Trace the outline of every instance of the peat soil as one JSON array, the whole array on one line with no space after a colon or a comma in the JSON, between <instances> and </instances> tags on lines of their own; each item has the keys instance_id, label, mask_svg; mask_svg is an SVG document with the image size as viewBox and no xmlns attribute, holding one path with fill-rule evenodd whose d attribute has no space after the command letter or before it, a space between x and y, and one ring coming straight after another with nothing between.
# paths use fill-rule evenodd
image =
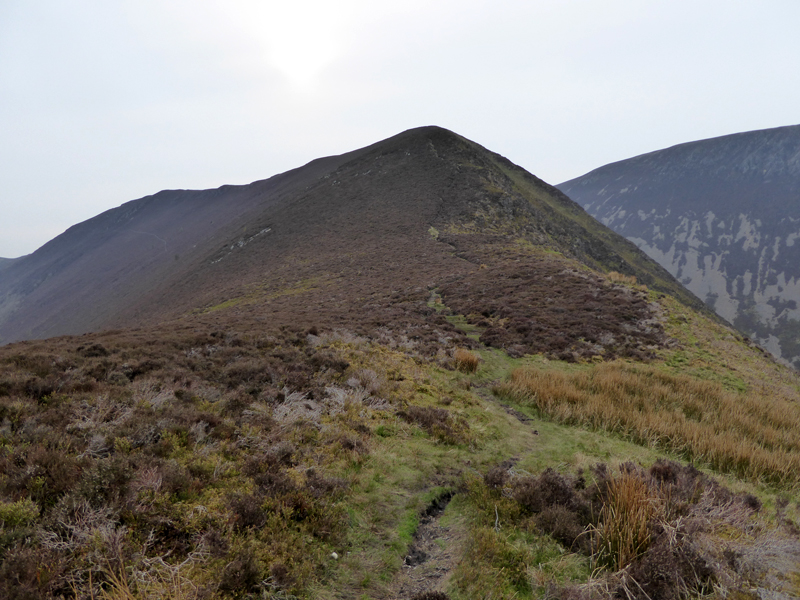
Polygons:
<instances>
[{"instance_id":1,"label":"peat soil","mask_svg":"<svg viewBox=\"0 0 800 600\"><path fill-rule=\"evenodd\" d=\"M420 519L420 523L402 567L391 586L389 597L401 599L410 599L426 592L438 591L444 592L448 579L463 554L462 545L464 534L456 525L445 526L441 524L441 518L447 506L452 498L452 494L446 494L430 504Z\"/></svg>"}]
</instances>

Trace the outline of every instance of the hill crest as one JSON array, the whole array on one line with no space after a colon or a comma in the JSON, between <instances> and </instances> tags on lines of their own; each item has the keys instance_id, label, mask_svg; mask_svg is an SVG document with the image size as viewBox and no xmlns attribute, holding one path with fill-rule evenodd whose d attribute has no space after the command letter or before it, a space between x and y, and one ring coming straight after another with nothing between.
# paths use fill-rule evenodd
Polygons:
<instances>
[{"instance_id":1,"label":"hill crest","mask_svg":"<svg viewBox=\"0 0 800 600\"><path fill-rule=\"evenodd\" d=\"M632 245L600 226L563 194L504 158L443 128L431 126L406 131L386 140L346 154L319 159L297 169L252 184L199 191L169 190L128 203L75 226L6 270L0 284L0 337L4 342L122 327L143 326L229 308L254 319L265 310L287 320L344 322L351 319L351 300L373 297L382 310L394 310L393 294L421 296L424 301L429 290L474 273L483 264L500 268L524 245L547 252L558 252L593 269L622 272L698 307L699 303Z\"/></svg>"}]
</instances>

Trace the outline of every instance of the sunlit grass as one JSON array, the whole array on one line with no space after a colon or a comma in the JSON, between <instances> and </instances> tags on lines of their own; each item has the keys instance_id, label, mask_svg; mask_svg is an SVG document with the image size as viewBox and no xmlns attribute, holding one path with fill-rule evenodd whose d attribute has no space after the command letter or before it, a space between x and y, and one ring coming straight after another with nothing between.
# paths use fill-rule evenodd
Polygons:
<instances>
[{"instance_id":1,"label":"sunlit grass","mask_svg":"<svg viewBox=\"0 0 800 600\"><path fill-rule=\"evenodd\" d=\"M554 369L524 368L514 371L509 380L498 387L498 392L522 404L532 406L548 417L566 425L577 425L615 433L638 444L673 452L689 460L705 463L718 471L782 487L795 488L800 482L800 440L796 433L800 415L800 406L791 399L754 393L740 394L726 390L721 384L668 373L655 366L633 365L619 362L602 364L567 373Z\"/></svg>"}]
</instances>

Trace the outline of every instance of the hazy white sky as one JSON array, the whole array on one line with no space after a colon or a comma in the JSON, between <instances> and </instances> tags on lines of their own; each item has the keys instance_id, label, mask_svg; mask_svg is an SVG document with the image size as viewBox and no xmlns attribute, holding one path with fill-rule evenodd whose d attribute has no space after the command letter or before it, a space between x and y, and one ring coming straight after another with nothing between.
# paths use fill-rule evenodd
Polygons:
<instances>
[{"instance_id":1,"label":"hazy white sky","mask_svg":"<svg viewBox=\"0 0 800 600\"><path fill-rule=\"evenodd\" d=\"M559 183L607 163L679 143L737 132L800 123L800 0L403 0L137 0L131 3L102 0L0 0L0 256L14 257L31 252L72 225L127 201L168 188L208 188L263 179L321 156L349 151L417 126L434 124L446 127L500 153L551 183Z\"/></svg>"}]
</instances>

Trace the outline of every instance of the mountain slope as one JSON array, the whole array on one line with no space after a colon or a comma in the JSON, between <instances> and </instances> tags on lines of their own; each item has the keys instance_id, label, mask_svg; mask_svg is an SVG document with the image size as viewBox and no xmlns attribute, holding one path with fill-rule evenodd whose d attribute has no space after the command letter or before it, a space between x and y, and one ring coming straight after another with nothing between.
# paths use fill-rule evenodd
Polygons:
<instances>
[{"instance_id":1,"label":"mountain slope","mask_svg":"<svg viewBox=\"0 0 800 600\"><path fill-rule=\"evenodd\" d=\"M195 269L211 250L228 243L235 244L254 235L246 225L254 213L281 202L287 191L302 185L303 179L330 168L332 159L311 162L300 174L296 170L247 186L229 186L207 191L168 191L127 203L71 228L30 255L15 260L4 272L0 282L0 340L32 338L97 329L115 323L136 321L126 316L142 297Z\"/></svg>"},{"instance_id":2,"label":"mountain slope","mask_svg":"<svg viewBox=\"0 0 800 600\"><path fill-rule=\"evenodd\" d=\"M800 378L734 332L638 249L594 220L566 196L495 154L440 128L424 128L248 186L203 192L166 192L127 205L81 224L0 275L4 297L18 296L4 330L117 329L0 345L0 597L217 600L268 598L458 600L477 598L580 598L797 597L800 568L797 497L800 486Z\"/></svg>"},{"instance_id":3,"label":"mountain slope","mask_svg":"<svg viewBox=\"0 0 800 600\"><path fill-rule=\"evenodd\" d=\"M15 259L0 258L0 271L8 267L13 263Z\"/></svg>"},{"instance_id":4,"label":"mountain slope","mask_svg":"<svg viewBox=\"0 0 800 600\"><path fill-rule=\"evenodd\" d=\"M183 317L204 310L235 307L242 315L260 319L264 309L305 322L353 322L353 302L390 308L397 293L425 300L428 289L475 271L480 265L506 261L501 247L519 241L574 257L590 267L635 275L642 282L698 305L661 269L631 245L598 224L564 195L501 157L444 129L432 127L412 130L357 151L312 162L306 166L255 184L204 191L167 191L126 204L73 227L32 254L15 261L0 277L0 339L6 341L79 333L111 327L134 326Z\"/></svg>"},{"instance_id":5,"label":"mountain slope","mask_svg":"<svg viewBox=\"0 0 800 600\"><path fill-rule=\"evenodd\" d=\"M685 144L608 165L557 186L599 220L630 239L721 315L775 354L800 368L800 179L800 125L726 136Z\"/></svg>"}]
</instances>

